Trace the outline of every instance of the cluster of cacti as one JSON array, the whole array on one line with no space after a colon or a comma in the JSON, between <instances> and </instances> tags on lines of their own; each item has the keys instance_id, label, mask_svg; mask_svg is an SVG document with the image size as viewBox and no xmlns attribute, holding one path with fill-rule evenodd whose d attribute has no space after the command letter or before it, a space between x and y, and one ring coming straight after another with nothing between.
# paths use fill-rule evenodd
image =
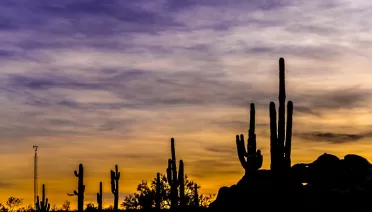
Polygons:
<instances>
[{"instance_id":1,"label":"cluster of cacti","mask_svg":"<svg viewBox=\"0 0 372 212\"><path fill-rule=\"evenodd\" d=\"M119 186L120 172L118 171L118 167L119 166L115 165L115 171L111 170L111 191L114 196L114 208L115 212L119 211L118 210L119 196Z\"/></svg>"},{"instance_id":2,"label":"cluster of cacti","mask_svg":"<svg viewBox=\"0 0 372 212\"><path fill-rule=\"evenodd\" d=\"M103 197L102 192L102 182L100 182L99 193L97 193L97 197L98 211L99 211L101 212L102 210Z\"/></svg>"},{"instance_id":3,"label":"cluster of cacti","mask_svg":"<svg viewBox=\"0 0 372 212\"><path fill-rule=\"evenodd\" d=\"M270 102L270 135L271 143L270 141L271 149L271 170L274 172L281 172L289 169L291 165L291 148L292 126L293 104L290 100L287 105L287 127L286 129L285 116L285 102L286 98L285 85L285 62L283 58L279 58L279 100L278 123L278 127L276 121L276 110L274 102Z\"/></svg>"},{"instance_id":4,"label":"cluster of cacti","mask_svg":"<svg viewBox=\"0 0 372 212\"><path fill-rule=\"evenodd\" d=\"M292 126L293 105L292 101L289 101L287 107L287 127L286 129L285 116L285 102L286 98L285 85L285 66L284 59L280 57L279 62L279 102L278 123L277 121L275 103L270 101L270 123L271 169L274 173L282 172L289 169L291 165L291 148ZM250 110L250 123L248 136L247 151L245 148L244 139L244 135L236 135L236 141L238 157L242 166L246 170L246 174L253 173L262 167L263 157L260 150L256 150L257 142L256 144L255 123L255 108L252 102Z\"/></svg>"},{"instance_id":5,"label":"cluster of cacti","mask_svg":"<svg viewBox=\"0 0 372 212\"><path fill-rule=\"evenodd\" d=\"M247 150L245 148L244 136L242 133L239 138L239 135L236 135L236 142L238 157L242 166L245 170L246 174L255 172L256 171L260 168L262 167L263 159L263 157L260 150L256 150L257 142L256 144L255 123L255 108L253 102L250 106L250 124L248 133Z\"/></svg>"},{"instance_id":6,"label":"cluster of cacti","mask_svg":"<svg viewBox=\"0 0 372 212\"><path fill-rule=\"evenodd\" d=\"M48 202L48 198L45 198L45 184L43 184L42 187L42 199L40 202L39 196L37 196L36 209L37 212L48 212L50 209L50 204Z\"/></svg>"},{"instance_id":7,"label":"cluster of cacti","mask_svg":"<svg viewBox=\"0 0 372 212\"><path fill-rule=\"evenodd\" d=\"M182 160L180 160L179 167L179 172L177 176L177 172L175 150L174 138L171 138L171 156L172 158L168 160L167 177L168 184L170 185L171 189L171 210L176 210L178 207L178 186L180 187L179 192L180 194L179 199L180 203L180 207L183 208L186 206L185 196L184 189L184 165Z\"/></svg>"},{"instance_id":8,"label":"cluster of cacti","mask_svg":"<svg viewBox=\"0 0 372 212\"><path fill-rule=\"evenodd\" d=\"M75 169L74 173L75 175L78 179L78 191L74 190L74 195L78 196L78 211L81 212L84 210L84 194L85 190L84 179L84 169L82 164L79 164L79 169L78 173Z\"/></svg>"},{"instance_id":9,"label":"cluster of cacti","mask_svg":"<svg viewBox=\"0 0 372 212\"><path fill-rule=\"evenodd\" d=\"M82 164L79 164L79 171L74 171L75 176L78 178L78 191L74 190L73 194L67 194L70 196L78 196L78 211L80 212L84 210L84 194L85 190L84 179L84 168ZM120 172L118 171L118 167L116 164L115 169L115 171L110 170L111 176L111 190L114 196L114 210L118 212L119 198L119 187L118 182L120 178ZM97 193L97 197L98 211L102 211L103 205L103 199L102 182L100 182L99 187L99 193Z\"/></svg>"}]
</instances>

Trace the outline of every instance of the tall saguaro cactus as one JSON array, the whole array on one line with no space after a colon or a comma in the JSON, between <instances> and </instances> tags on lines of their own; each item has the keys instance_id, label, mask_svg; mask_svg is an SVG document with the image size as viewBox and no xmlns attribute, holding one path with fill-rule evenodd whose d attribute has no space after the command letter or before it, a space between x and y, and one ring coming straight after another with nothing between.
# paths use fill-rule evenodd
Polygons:
<instances>
[{"instance_id":1,"label":"tall saguaro cactus","mask_svg":"<svg viewBox=\"0 0 372 212\"><path fill-rule=\"evenodd\" d=\"M115 212L119 211L118 210L119 192L119 186L120 172L118 171L118 167L119 166L115 165L115 171L111 170L111 191L114 196L114 208Z\"/></svg>"},{"instance_id":2,"label":"tall saguaro cactus","mask_svg":"<svg viewBox=\"0 0 372 212\"><path fill-rule=\"evenodd\" d=\"M97 193L97 197L98 211L101 212L102 210L103 199L102 190L102 182L100 182L100 184L99 193Z\"/></svg>"},{"instance_id":3,"label":"tall saguaro cactus","mask_svg":"<svg viewBox=\"0 0 372 212\"><path fill-rule=\"evenodd\" d=\"M280 58L279 61L279 103L278 126L276 123L276 110L274 102L270 102L270 123L271 143L270 141L271 149L271 170L275 172L281 171L285 171L289 169L291 165L291 147L292 129L293 101L288 101L287 108L287 130L285 127L285 103L286 99L285 82L285 62L283 58Z\"/></svg>"},{"instance_id":4,"label":"tall saguaro cactus","mask_svg":"<svg viewBox=\"0 0 372 212\"><path fill-rule=\"evenodd\" d=\"M43 184L42 187L42 201L39 200L39 196L37 196L36 209L37 212L48 212L50 209L50 204L48 202L48 198L45 198L45 184Z\"/></svg>"},{"instance_id":5,"label":"tall saguaro cactus","mask_svg":"<svg viewBox=\"0 0 372 212\"><path fill-rule=\"evenodd\" d=\"M79 169L78 173L75 169L74 173L75 175L78 179L78 191L74 190L74 195L78 196L78 210L79 212L83 212L84 208L84 194L85 190L84 179L84 169L82 164L79 164Z\"/></svg>"},{"instance_id":6,"label":"tall saguaro cactus","mask_svg":"<svg viewBox=\"0 0 372 212\"><path fill-rule=\"evenodd\" d=\"M176 210L178 206L178 185L180 188L180 204L181 208L185 207L186 205L184 189L184 165L182 160L180 160L179 171L178 175L177 176L177 172L175 150L174 138L171 138L171 157L173 158L168 160L167 177L168 184L170 185L171 189L171 210Z\"/></svg>"},{"instance_id":7,"label":"tall saguaro cactus","mask_svg":"<svg viewBox=\"0 0 372 212\"><path fill-rule=\"evenodd\" d=\"M250 125L248 133L247 150L245 148L244 136L245 135L241 134L239 139L239 135L236 135L236 142L238 157L242 166L245 170L246 174L253 173L262 167L263 159L263 157L260 150L256 150L257 142L256 144L255 123L255 107L253 103L251 103L250 108Z\"/></svg>"}]
</instances>

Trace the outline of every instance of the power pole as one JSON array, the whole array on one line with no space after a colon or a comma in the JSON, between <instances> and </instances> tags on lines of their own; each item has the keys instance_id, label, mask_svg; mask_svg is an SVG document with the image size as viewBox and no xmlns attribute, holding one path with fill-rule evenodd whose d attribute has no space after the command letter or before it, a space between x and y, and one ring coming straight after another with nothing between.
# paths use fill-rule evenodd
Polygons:
<instances>
[{"instance_id":1,"label":"power pole","mask_svg":"<svg viewBox=\"0 0 372 212\"><path fill-rule=\"evenodd\" d=\"M36 204L38 193L38 174L37 170L38 166L37 161L38 163L37 158L37 151L38 147L37 145L33 145L33 149L35 149L34 162L34 206L36 210Z\"/></svg>"}]
</instances>

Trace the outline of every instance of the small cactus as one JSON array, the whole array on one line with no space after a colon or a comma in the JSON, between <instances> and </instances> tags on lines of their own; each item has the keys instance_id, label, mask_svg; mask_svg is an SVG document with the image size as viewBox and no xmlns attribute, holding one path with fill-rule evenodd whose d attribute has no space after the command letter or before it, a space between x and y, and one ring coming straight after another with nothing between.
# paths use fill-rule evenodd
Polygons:
<instances>
[{"instance_id":1,"label":"small cactus","mask_svg":"<svg viewBox=\"0 0 372 212\"><path fill-rule=\"evenodd\" d=\"M50 209L50 204L48 202L48 198L45 198L45 184L43 184L42 187L42 201L39 200L39 196L37 196L36 209L37 212L48 212Z\"/></svg>"},{"instance_id":2,"label":"small cactus","mask_svg":"<svg viewBox=\"0 0 372 212\"><path fill-rule=\"evenodd\" d=\"M161 206L160 204L161 200L161 189L160 191L161 184L160 173L157 173L156 184L155 202L156 203L155 208L158 210L160 210Z\"/></svg>"},{"instance_id":3,"label":"small cactus","mask_svg":"<svg viewBox=\"0 0 372 212\"><path fill-rule=\"evenodd\" d=\"M257 142L256 144L255 123L255 107L253 103L251 103L250 108L250 124L248 136L247 147L247 151L245 148L244 136L245 135L241 134L239 139L239 135L236 135L236 142L238 157L242 166L245 170L246 174L251 173L253 173L262 167L263 159L263 157L260 150L256 150ZM244 158L246 157L247 159Z\"/></svg>"},{"instance_id":4,"label":"small cactus","mask_svg":"<svg viewBox=\"0 0 372 212\"><path fill-rule=\"evenodd\" d=\"M83 212L84 208L84 194L85 190L84 179L84 169L82 164L79 164L79 169L78 173L75 169L74 173L75 175L78 179L78 191L74 190L73 194L76 196L78 196L78 210L79 212Z\"/></svg>"},{"instance_id":5,"label":"small cactus","mask_svg":"<svg viewBox=\"0 0 372 212\"><path fill-rule=\"evenodd\" d=\"M100 182L99 194L98 192L97 195L97 199L98 207L98 211L101 212L102 210L103 197L102 192L102 182Z\"/></svg>"},{"instance_id":6,"label":"small cactus","mask_svg":"<svg viewBox=\"0 0 372 212\"><path fill-rule=\"evenodd\" d=\"M111 191L114 196L114 211L116 212L118 211L119 195L119 186L120 172L118 171L118 167L119 166L115 165L115 171L111 170Z\"/></svg>"}]
</instances>

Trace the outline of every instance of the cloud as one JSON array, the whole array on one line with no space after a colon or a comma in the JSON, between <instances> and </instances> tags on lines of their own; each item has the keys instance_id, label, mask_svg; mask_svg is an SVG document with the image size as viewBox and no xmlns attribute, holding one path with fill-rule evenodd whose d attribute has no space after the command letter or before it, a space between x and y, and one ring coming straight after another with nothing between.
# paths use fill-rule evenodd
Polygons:
<instances>
[{"instance_id":1,"label":"cloud","mask_svg":"<svg viewBox=\"0 0 372 212\"><path fill-rule=\"evenodd\" d=\"M311 133L306 133L296 134L296 136L309 140L313 142L326 142L332 144L340 144L345 143L356 142L361 140L367 137L370 137L371 135L370 133L352 134L335 133L329 132L309 132Z\"/></svg>"},{"instance_id":2,"label":"cloud","mask_svg":"<svg viewBox=\"0 0 372 212\"><path fill-rule=\"evenodd\" d=\"M6 188L12 188L17 187L15 184L6 182L1 182L0 184L0 188L3 188L1 189Z\"/></svg>"}]
</instances>

